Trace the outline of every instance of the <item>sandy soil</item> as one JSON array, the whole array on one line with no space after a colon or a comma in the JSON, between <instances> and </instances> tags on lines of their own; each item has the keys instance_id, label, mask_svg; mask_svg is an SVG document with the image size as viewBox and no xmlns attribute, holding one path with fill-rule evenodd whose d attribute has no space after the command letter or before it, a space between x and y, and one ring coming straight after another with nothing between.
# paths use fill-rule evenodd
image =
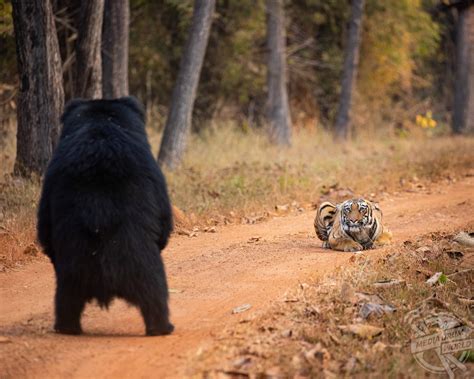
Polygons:
<instances>
[{"instance_id":1,"label":"sandy soil","mask_svg":"<svg viewBox=\"0 0 474 379\"><path fill-rule=\"evenodd\" d=\"M328 273L349 262L352 253L341 253L320 249L321 242L314 237L313 224L314 212L275 218L261 224L232 226L218 229L216 233L201 234L196 237L174 236L164 254L170 286L172 320L176 328L174 335L163 337L143 337L144 329L141 318L137 310L117 300L107 313L94 305L88 306L83 317L84 336L63 336L52 333L54 280L52 267L44 258L15 271L0 274L0 378L17 378L21 377L44 378L64 377L73 378L101 378L184 377L188 371L189 358L205 345L214 342L221 330L268 308L271 302L282 298L286 290L291 289L298 283ZM390 196L380 203L385 215L386 223L393 232L395 244L422 234L437 231L450 231L461 227L474 220L474 178L470 177L456 183L433 185L430 189ZM232 309L246 303L253 305L247 312L232 315ZM384 254L375 250L369 254Z\"/></svg>"}]
</instances>

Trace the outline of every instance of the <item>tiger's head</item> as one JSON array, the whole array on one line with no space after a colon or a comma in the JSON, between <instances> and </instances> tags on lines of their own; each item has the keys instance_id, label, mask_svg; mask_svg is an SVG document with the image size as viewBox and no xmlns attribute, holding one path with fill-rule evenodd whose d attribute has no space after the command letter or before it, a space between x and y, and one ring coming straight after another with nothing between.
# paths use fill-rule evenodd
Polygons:
<instances>
[{"instance_id":1,"label":"tiger's head","mask_svg":"<svg viewBox=\"0 0 474 379\"><path fill-rule=\"evenodd\" d=\"M344 229L348 230L352 232L357 232L368 224L371 216L371 210L370 203L363 199L350 199L352 200L347 200L341 204L341 214L342 222Z\"/></svg>"}]
</instances>

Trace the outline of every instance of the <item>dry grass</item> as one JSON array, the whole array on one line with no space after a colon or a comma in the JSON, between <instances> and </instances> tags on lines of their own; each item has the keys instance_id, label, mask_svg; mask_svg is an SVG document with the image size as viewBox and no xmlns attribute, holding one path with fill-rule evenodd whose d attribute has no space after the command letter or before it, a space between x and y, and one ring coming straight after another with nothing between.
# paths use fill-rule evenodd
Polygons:
<instances>
[{"instance_id":1,"label":"dry grass","mask_svg":"<svg viewBox=\"0 0 474 379\"><path fill-rule=\"evenodd\" d=\"M300 131L294 135L292 148L281 148L270 145L264 134L252 131L245 133L229 126L211 129L200 135L191 136L183 166L175 172L166 172L173 203L185 213L189 225L210 223L217 224L231 222L253 222L263 219L274 211L275 205L293 204L289 209L297 209L309 206L327 193L336 198L338 189L344 189L340 195L348 196L353 193L366 194L408 189L424 180L430 181L447 176L452 178L466 173L472 168L474 160L474 138L429 137L395 138L378 137L364 138L360 137L345 145L335 145L329 133ZM0 271L23 260L29 260L34 251L28 247L34 242L36 205L39 193L39 181L28 181L5 175L0 179ZM10 172L13 166L14 142L10 139L6 146L4 158L0 167L0 172ZM158 148L159 134L150 130L150 140L155 153Z\"/></svg>"},{"instance_id":2,"label":"dry grass","mask_svg":"<svg viewBox=\"0 0 474 379\"><path fill-rule=\"evenodd\" d=\"M388 254L362 254L353 256L352 265L319 280L302 284L264 314L247 320L215 337L217 342L206 350L199 352L192 364L194 370L188 373L194 377L217 378L270 378L349 377L372 378L426 377L431 375L417 363L410 351L411 328L405 317L409 312L418 309L422 317L436 312L448 312L472 327L470 322L474 292L474 249L461 246L452 242L453 233L429 234L415 241L406 241L401 245L391 247ZM384 303L396 307L395 312L362 319L359 312L366 300L360 300L360 293L379 296ZM368 324L382 329L381 334L370 338L345 332L339 327L352 324ZM428 285L426 281L430 274L440 271L450 278L445 284ZM404 283L387 288L376 288L373 283L387 279L401 279ZM473 377L472 351L467 363L468 371L464 373L456 372L457 377ZM463 252L462 257L447 252ZM466 304L464 299L470 299L471 305Z\"/></svg>"},{"instance_id":3,"label":"dry grass","mask_svg":"<svg viewBox=\"0 0 474 379\"><path fill-rule=\"evenodd\" d=\"M296 200L300 203L312 203L331 188L350 188L353 192L364 194L409 188L415 180L434 180L447 175L455 176L473 168L474 156L474 138L452 138L448 137L400 139L366 138L360 137L347 145L335 145L327 132L302 132L295 134L292 148L281 148L270 145L265 135L255 132L244 133L230 128L216 132L210 131L201 136L192 136L182 169L175 172L166 172L174 203L187 214L195 214L197 219L229 217L234 214L240 216L254 212L272 211L277 204L287 204Z\"/></svg>"},{"instance_id":4,"label":"dry grass","mask_svg":"<svg viewBox=\"0 0 474 379\"><path fill-rule=\"evenodd\" d=\"M39 195L39 186L36 182L17 178L7 177L5 182L0 183L0 272L10 268L16 267L38 255L38 250L35 244L35 234L36 208Z\"/></svg>"}]
</instances>

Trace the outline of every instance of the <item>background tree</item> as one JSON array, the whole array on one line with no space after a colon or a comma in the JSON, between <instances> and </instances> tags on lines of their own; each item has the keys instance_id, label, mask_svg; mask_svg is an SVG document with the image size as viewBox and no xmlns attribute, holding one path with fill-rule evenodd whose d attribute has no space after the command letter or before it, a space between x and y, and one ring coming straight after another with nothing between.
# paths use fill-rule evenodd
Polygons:
<instances>
[{"instance_id":1,"label":"background tree","mask_svg":"<svg viewBox=\"0 0 474 379\"><path fill-rule=\"evenodd\" d=\"M75 96L85 98L102 98L102 76L101 53L101 41L104 6L104 0L89 0L81 2L80 15L80 22L78 26L78 39L76 45L76 56L75 89Z\"/></svg>"},{"instance_id":2,"label":"background tree","mask_svg":"<svg viewBox=\"0 0 474 379\"><path fill-rule=\"evenodd\" d=\"M383 132L388 129L409 133L418 129L415 124L416 115L430 110L438 123L438 133L452 120L454 90L455 26L458 11L434 12L440 0L407 1L365 0L363 24L357 80L357 97L352 100L352 127L355 131L360 127L369 132ZM216 2L216 8L192 114L192 131L204 131L211 123L221 128L257 129L264 124L267 100L266 0L226 0ZM351 8L346 1L293 0L285 2L288 96L293 127L320 129L335 124L341 92L341 79ZM193 15L193 0L130 0L129 90L147 105L148 124L155 134L164 127ZM16 135L16 114L14 98L19 86L10 0L0 0L0 139L11 141ZM74 97L74 83L76 68L76 50L82 0L50 0L53 4L63 64L63 81L66 98Z\"/></svg>"},{"instance_id":3,"label":"background tree","mask_svg":"<svg viewBox=\"0 0 474 379\"><path fill-rule=\"evenodd\" d=\"M20 86L19 87L17 114L18 125L17 134L17 153L14 172L20 175L41 174L45 169L51 156L59 135L59 119L62 111L64 100L62 81L61 61L51 2L47 0L13 0L13 18L17 56L17 62Z\"/></svg>"},{"instance_id":4,"label":"background tree","mask_svg":"<svg viewBox=\"0 0 474 379\"><path fill-rule=\"evenodd\" d=\"M102 76L103 98L115 98L128 95L129 91L128 78L129 33L130 13L129 0L105 0L104 11L104 16L102 34Z\"/></svg>"},{"instance_id":5,"label":"background tree","mask_svg":"<svg viewBox=\"0 0 474 379\"><path fill-rule=\"evenodd\" d=\"M359 58L359 50L361 42L361 31L364 2L366 0L352 0L352 10L346 48L344 58L343 70L341 84L341 92L339 104L335 125L335 134L337 139L346 139L348 135L351 120L350 116L353 93L357 74L357 69Z\"/></svg>"},{"instance_id":6,"label":"background tree","mask_svg":"<svg viewBox=\"0 0 474 379\"><path fill-rule=\"evenodd\" d=\"M158 157L158 162L171 168L175 168L181 160L185 149L186 137L191 125L192 113L198 85L201 70L207 46L215 5L215 0L195 0L192 21L184 51L181 60L179 73L174 87L167 121L165 127Z\"/></svg>"},{"instance_id":7,"label":"background tree","mask_svg":"<svg viewBox=\"0 0 474 379\"><path fill-rule=\"evenodd\" d=\"M458 17L457 26L456 49L455 86L453 112L453 129L454 133L474 133L474 3L471 1L458 1Z\"/></svg>"},{"instance_id":8,"label":"background tree","mask_svg":"<svg viewBox=\"0 0 474 379\"><path fill-rule=\"evenodd\" d=\"M268 51L267 66L267 85L268 89L267 112L267 120L269 124L271 139L278 144L286 145L290 145L291 141L291 121L287 89L286 46L285 19L284 20L283 0L266 0L267 24L267 47Z\"/></svg>"}]
</instances>

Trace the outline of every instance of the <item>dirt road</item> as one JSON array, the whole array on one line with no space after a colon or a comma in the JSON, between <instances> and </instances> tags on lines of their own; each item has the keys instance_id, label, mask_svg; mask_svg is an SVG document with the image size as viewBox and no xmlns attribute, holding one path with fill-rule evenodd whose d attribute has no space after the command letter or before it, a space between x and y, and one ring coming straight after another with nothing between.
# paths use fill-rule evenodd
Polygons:
<instances>
[{"instance_id":1,"label":"dirt road","mask_svg":"<svg viewBox=\"0 0 474 379\"><path fill-rule=\"evenodd\" d=\"M188 359L201 347L213 341L217 333L242 319L263 311L275 300L281 299L286 290L294 288L297 283L332 271L341 265L348 264L351 253L338 253L321 249L319 240L315 238L312 225L314 212L306 212L299 215L276 218L257 225L243 225L220 228L217 233L206 233L193 238L180 236L173 238L164 254L170 286L172 320L176 327L175 334L165 337L142 337L144 330L138 311L117 300L107 313L92 305L88 306L83 318L83 328L87 334L78 337L57 335L51 332L54 283L53 270L46 260L33 263L15 272L0 274L0 378L18 378L22 377L51 378L57 377L80 378L183 377L186 373ZM429 190L392 196L381 203L386 222L393 232L395 244L424 233L445 230L450 231L474 221L474 177L452 184L435 185ZM252 304L252 309L237 315L231 315L232 308L246 303Z\"/></svg>"}]
</instances>

